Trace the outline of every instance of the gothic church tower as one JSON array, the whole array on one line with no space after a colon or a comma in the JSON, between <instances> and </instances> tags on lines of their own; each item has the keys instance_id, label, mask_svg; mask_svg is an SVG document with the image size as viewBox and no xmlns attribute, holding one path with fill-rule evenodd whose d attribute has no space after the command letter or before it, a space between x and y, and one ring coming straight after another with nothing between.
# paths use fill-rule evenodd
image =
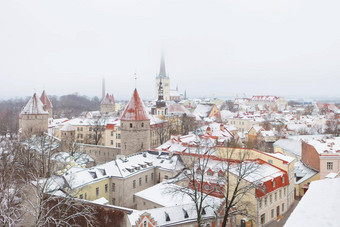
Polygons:
<instances>
[{"instance_id":1,"label":"gothic church tower","mask_svg":"<svg viewBox=\"0 0 340 227\"><path fill-rule=\"evenodd\" d=\"M138 94L137 89L135 89L133 95L124 111L122 116L120 120L121 120L121 155L127 155L150 149L150 120L146 111L145 110L144 105Z\"/></svg>"},{"instance_id":2,"label":"gothic church tower","mask_svg":"<svg viewBox=\"0 0 340 227\"><path fill-rule=\"evenodd\" d=\"M160 68L160 72L159 73L156 77L156 98L158 98L158 95L159 85L162 80L163 90L163 97L165 101L171 100L170 99L170 80L169 76L166 75L166 70L165 66L164 53L162 52Z\"/></svg>"}]
</instances>

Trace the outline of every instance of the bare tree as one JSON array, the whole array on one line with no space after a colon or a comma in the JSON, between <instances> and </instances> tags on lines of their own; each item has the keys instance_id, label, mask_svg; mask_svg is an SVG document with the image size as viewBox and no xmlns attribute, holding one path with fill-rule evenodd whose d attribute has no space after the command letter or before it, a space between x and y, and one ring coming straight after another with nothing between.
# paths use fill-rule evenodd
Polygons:
<instances>
[{"instance_id":1,"label":"bare tree","mask_svg":"<svg viewBox=\"0 0 340 227\"><path fill-rule=\"evenodd\" d=\"M254 182L250 183L247 178L252 174L256 174L258 169L259 165L256 161L249 161L250 156L249 151L243 150L240 152L236 152L237 149L232 148L231 150L227 148L225 153L223 154L224 158L224 161L222 165L223 171L222 169L223 174L220 181L222 181L225 188L224 199L225 200L224 215L222 226L225 227L227 226L228 219L231 214L236 215L242 215L254 218L250 213L251 205L244 197L254 189L258 189L263 190L263 187L258 182Z\"/></svg>"},{"instance_id":2,"label":"bare tree","mask_svg":"<svg viewBox=\"0 0 340 227\"><path fill-rule=\"evenodd\" d=\"M91 133L86 136L85 142L90 144L99 145L102 140L103 136L105 132L106 120L107 120L106 116L102 115L103 116L91 119L90 124L89 133Z\"/></svg>"},{"instance_id":3,"label":"bare tree","mask_svg":"<svg viewBox=\"0 0 340 227\"><path fill-rule=\"evenodd\" d=\"M204 222L203 217L205 210L209 204L205 202L208 196L214 193L216 189L213 187L205 190L205 185L207 173L208 169L209 169L208 164L210 159L215 153L215 148L216 144L214 140L208 139L200 139L197 135L197 140L195 141L195 145L188 147L188 152L182 155L182 158L186 167L182 172L183 179L181 181L184 187L170 187L167 193L172 193L186 195L190 197L194 204L197 216L196 220L199 227L204 226Z\"/></svg>"},{"instance_id":4,"label":"bare tree","mask_svg":"<svg viewBox=\"0 0 340 227\"><path fill-rule=\"evenodd\" d=\"M167 121L163 121L157 125L155 130L158 138L159 142L160 145L167 141L169 138L170 140L170 125Z\"/></svg>"},{"instance_id":5,"label":"bare tree","mask_svg":"<svg viewBox=\"0 0 340 227\"><path fill-rule=\"evenodd\" d=\"M338 119L333 115L327 122L326 125L327 127L325 132L328 134L331 134L335 136L336 137L340 136L340 125L339 127L340 120Z\"/></svg>"},{"instance_id":6,"label":"bare tree","mask_svg":"<svg viewBox=\"0 0 340 227\"><path fill-rule=\"evenodd\" d=\"M24 169L20 163L19 160L22 153L22 150L17 138L5 137L1 137L0 142L0 226L14 226L19 225L21 221L22 211L21 203L23 179L21 176L25 173Z\"/></svg>"},{"instance_id":7,"label":"bare tree","mask_svg":"<svg viewBox=\"0 0 340 227\"><path fill-rule=\"evenodd\" d=\"M72 190L72 180L67 181L61 176L54 175L56 168L55 162L51 159L58 146L52 137L45 135L37 137L33 137L26 139L24 143L27 149L28 156L24 156L24 162L27 167L25 171L27 181L25 186L22 206L25 214L25 220L32 225L37 226L47 226L51 225L60 226L79 226L75 220L79 218L85 219L89 226L93 226L95 218L93 210L79 201L75 199L77 196L77 191Z\"/></svg>"}]
</instances>

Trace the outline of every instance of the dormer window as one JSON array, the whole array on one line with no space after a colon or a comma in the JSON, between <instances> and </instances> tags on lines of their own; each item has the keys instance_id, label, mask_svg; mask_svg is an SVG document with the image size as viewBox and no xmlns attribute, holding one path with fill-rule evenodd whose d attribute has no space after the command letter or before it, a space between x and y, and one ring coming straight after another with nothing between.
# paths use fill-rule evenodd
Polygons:
<instances>
[{"instance_id":1,"label":"dormer window","mask_svg":"<svg viewBox=\"0 0 340 227\"><path fill-rule=\"evenodd\" d=\"M282 182L284 185L285 181L285 178L283 176L282 178Z\"/></svg>"},{"instance_id":2,"label":"dormer window","mask_svg":"<svg viewBox=\"0 0 340 227\"><path fill-rule=\"evenodd\" d=\"M276 181L273 181L273 188L277 187L276 186Z\"/></svg>"}]
</instances>

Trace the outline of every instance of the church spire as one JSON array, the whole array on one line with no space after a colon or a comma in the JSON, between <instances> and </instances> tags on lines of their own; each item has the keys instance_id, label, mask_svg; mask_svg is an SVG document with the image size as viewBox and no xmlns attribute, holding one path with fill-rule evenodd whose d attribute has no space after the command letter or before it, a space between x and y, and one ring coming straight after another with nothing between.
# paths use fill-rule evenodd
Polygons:
<instances>
[{"instance_id":1,"label":"church spire","mask_svg":"<svg viewBox=\"0 0 340 227\"><path fill-rule=\"evenodd\" d=\"M164 51L162 51L161 58L160 70L159 77L164 77L162 78L166 77L165 61L164 58Z\"/></svg>"}]
</instances>

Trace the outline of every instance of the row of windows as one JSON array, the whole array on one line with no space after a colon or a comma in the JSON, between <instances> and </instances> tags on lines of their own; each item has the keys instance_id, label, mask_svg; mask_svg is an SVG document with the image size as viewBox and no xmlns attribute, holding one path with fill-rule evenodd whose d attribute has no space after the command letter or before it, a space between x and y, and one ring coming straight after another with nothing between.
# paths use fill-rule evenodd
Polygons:
<instances>
[{"instance_id":1,"label":"row of windows","mask_svg":"<svg viewBox=\"0 0 340 227\"><path fill-rule=\"evenodd\" d=\"M260 209L265 208L268 204L268 199L267 201L268 196L267 196L264 198L259 200L259 207ZM282 189L278 190L280 191L274 193L274 202L276 202L279 196L279 199L283 198L282 197ZM273 194L269 195L269 204L272 204L273 202ZM283 191L283 196L287 195L286 194L286 188L284 188Z\"/></svg>"},{"instance_id":2,"label":"row of windows","mask_svg":"<svg viewBox=\"0 0 340 227\"><path fill-rule=\"evenodd\" d=\"M261 224L265 224L266 220L266 215L264 214L262 214L260 220L261 220ZM271 211L271 218L272 220L275 216L275 211L273 208ZM276 217L280 215L280 206L277 206L276 211L277 214ZM285 207L284 202L281 206L281 212L284 212Z\"/></svg>"},{"instance_id":3,"label":"row of windows","mask_svg":"<svg viewBox=\"0 0 340 227\"><path fill-rule=\"evenodd\" d=\"M143 185L142 184L142 177L140 177L139 180L139 186ZM151 179L152 182L154 178L154 173L151 173L150 177ZM148 183L148 175L145 175L145 183ZM136 188L136 180L133 180L133 188Z\"/></svg>"}]
</instances>

